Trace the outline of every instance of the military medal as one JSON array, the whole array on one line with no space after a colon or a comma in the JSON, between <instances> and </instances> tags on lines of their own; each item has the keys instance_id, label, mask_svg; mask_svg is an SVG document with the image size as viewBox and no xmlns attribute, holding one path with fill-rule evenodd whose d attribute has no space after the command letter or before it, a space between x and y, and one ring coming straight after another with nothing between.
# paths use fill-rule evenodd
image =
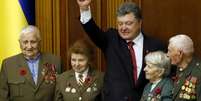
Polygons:
<instances>
[{"instance_id":1,"label":"military medal","mask_svg":"<svg viewBox=\"0 0 201 101\"><path fill-rule=\"evenodd\" d=\"M97 84L95 82L94 84L93 91L96 92L97 90L97 86L96 88Z\"/></svg>"},{"instance_id":2,"label":"military medal","mask_svg":"<svg viewBox=\"0 0 201 101\"><path fill-rule=\"evenodd\" d=\"M43 68L41 73L44 77L45 73L45 69Z\"/></svg>"},{"instance_id":3,"label":"military medal","mask_svg":"<svg viewBox=\"0 0 201 101\"><path fill-rule=\"evenodd\" d=\"M91 87L90 87L88 88L87 88L86 92L89 92L87 93L91 92Z\"/></svg>"},{"instance_id":4,"label":"military medal","mask_svg":"<svg viewBox=\"0 0 201 101\"><path fill-rule=\"evenodd\" d=\"M96 92L97 90L97 88L95 87L93 87L93 91Z\"/></svg>"},{"instance_id":5,"label":"military medal","mask_svg":"<svg viewBox=\"0 0 201 101\"><path fill-rule=\"evenodd\" d=\"M82 97L79 97L79 101L83 100L82 99Z\"/></svg>"},{"instance_id":6,"label":"military medal","mask_svg":"<svg viewBox=\"0 0 201 101\"><path fill-rule=\"evenodd\" d=\"M71 93L76 93L76 89L74 88L72 88L71 91Z\"/></svg>"},{"instance_id":7,"label":"military medal","mask_svg":"<svg viewBox=\"0 0 201 101\"><path fill-rule=\"evenodd\" d=\"M68 86L65 90L65 92L70 92L71 88L69 87Z\"/></svg>"},{"instance_id":8,"label":"military medal","mask_svg":"<svg viewBox=\"0 0 201 101\"><path fill-rule=\"evenodd\" d=\"M189 76L185 81L184 85L181 87L181 92L180 90L179 98L190 100L191 99L196 99L196 95L195 88L197 80L197 78L192 76Z\"/></svg>"},{"instance_id":9,"label":"military medal","mask_svg":"<svg viewBox=\"0 0 201 101\"><path fill-rule=\"evenodd\" d=\"M184 90L185 90L185 86L183 85L181 89Z\"/></svg>"}]
</instances>

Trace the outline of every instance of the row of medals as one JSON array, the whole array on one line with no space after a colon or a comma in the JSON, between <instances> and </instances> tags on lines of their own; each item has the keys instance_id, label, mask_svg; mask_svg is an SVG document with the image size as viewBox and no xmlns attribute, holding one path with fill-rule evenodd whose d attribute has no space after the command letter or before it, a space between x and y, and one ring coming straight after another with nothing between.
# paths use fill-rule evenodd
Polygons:
<instances>
[{"instance_id":1,"label":"row of medals","mask_svg":"<svg viewBox=\"0 0 201 101\"><path fill-rule=\"evenodd\" d=\"M95 82L92 87L88 87L86 90L86 92L90 93L91 92L96 92L97 90L97 84ZM70 93L68 92L72 93L76 93L77 92L75 88L68 86L67 86L65 90L65 92L67 92Z\"/></svg>"},{"instance_id":2,"label":"row of medals","mask_svg":"<svg viewBox=\"0 0 201 101\"><path fill-rule=\"evenodd\" d=\"M192 99L196 99L195 86L195 84L193 82L186 80L184 85L181 87L181 91L179 97L185 99L189 99L187 100Z\"/></svg>"}]
</instances>

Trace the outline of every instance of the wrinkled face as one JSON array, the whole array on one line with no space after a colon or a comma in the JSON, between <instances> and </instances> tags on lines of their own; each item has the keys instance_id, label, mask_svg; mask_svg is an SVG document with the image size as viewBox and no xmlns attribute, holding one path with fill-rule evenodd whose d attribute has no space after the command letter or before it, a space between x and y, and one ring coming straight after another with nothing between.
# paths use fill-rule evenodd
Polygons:
<instances>
[{"instance_id":1,"label":"wrinkled face","mask_svg":"<svg viewBox=\"0 0 201 101\"><path fill-rule=\"evenodd\" d=\"M147 79L151 82L153 82L159 79L159 77L160 79L162 74L163 74L162 70L158 67L157 67L154 65L148 62L146 62L146 67L144 68L145 74L146 79Z\"/></svg>"},{"instance_id":2,"label":"wrinkled face","mask_svg":"<svg viewBox=\"0 0 201 101\"><path fill-rule=\"evenodd\" d=\"M133 40L139 33L141 29L141 23L142 21L135 18L136 17L132 14L134 13L129 13L124 16L117 17L117 21L118 31L121 37L126 40Z\"/></svg>"},{"instance_id":3,"label":"wrinkled face","mask_svg":"<svg viewBox=\"0 0 201 101\"><path fill-rule=\"evenodd\" d=\"M40 42L37 38L36 34L34 32L30 32L30 33L23 35L21 37L19 41L20 43L20 47L22 52L26 58L31 59L36 57L39 52L39 46Z\"/></svg>"},{"instance_id":4,"label":"wrinkled face","mask_svg":"<svg viewBox=\"0 0 201 101\"><path fill-rule=\"evenodd\" d=\"M171 64L176 65L178 65L181 61L182 56L181 55L181 51L175 48L174 48L172 44L169 44L168 47L168 51L167 56L170 57L171 61Z\"/></svg>"},{"instance_id":5,"label":"wrinkled face","mask_svg":"<svg viewBox=\"0 0 201 101\"><path fill-rule=\"evenodd\" d=\"M71 56L71 65L74 71L80 73L84 72L87 68L88 66L88 59L85 55L81 54L72 53Z\"/></svg>"}]
</instances>

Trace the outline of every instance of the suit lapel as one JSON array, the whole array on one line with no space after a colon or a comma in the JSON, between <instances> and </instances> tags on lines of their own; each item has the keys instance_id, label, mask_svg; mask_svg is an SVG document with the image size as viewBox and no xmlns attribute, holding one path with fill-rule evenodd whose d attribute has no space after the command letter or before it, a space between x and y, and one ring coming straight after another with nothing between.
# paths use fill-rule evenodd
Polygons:
<instances>
[{"instance_id":1,"label":"suit lapel","mask_svg":"<svg viewBox=\"0 0 201 101\"><path fill-rule=\"evenodd\" d=\"M148 83L144 89L143 94L141 99L143 100L141 101L146 101L147 97L148 99L148 94L150 93L151 87L152 86L151 83Z\"/></svg>"},{"instance_id":2,"label":"suit lapel","mask_svg":"<svg viewBox=\"0 0 201 101\"><path fill-rule=\"evenodd\" d=\"M122 41L119 41L119 45L121 45L119 47L121 48L116 48L121 50L117 52L120 52L118 53L120 57L121 56L120 60L121 58L122 60L120 61L122 61L125 67L128 74L129 78L132 83L133 88L134 86L133 74L132 76L133 73L132 71L133 71L132 67L133 67L131 60L131 58L127 44L125 40L119 39Z\"/></svg>"},{"instance_id":3,"label":"suit lapel","mask_svg":"<svg viewBox=\"0 0 201 101\"><path fill-rule=\"evenodd\" d=\"M20 54L19 59L18 61L17 59L18 63L20 69L25 68L27 72L25 76L24 74L25 79L35 88L35 84L31 74L30 70L26 61L22 54Z\"/></svg>"},{"instance_id":4,"label":"suit lapel","mask_svg":"<svg viewBox=\"0 0 201 101\"><path fill-rule=\"evenodd\" d=\"M147 56L145 55L149 53L149 44L148 46L149 42L147 42L147 39L145 35L143 34L144 39L143 44L143 52L142 65L142 69L141 69L138 81L139 84L143 84L141 83L146 81L144 81L145 79L145 75L144 68L146 64L145 65L144 57ZM143 80L143 81L142 82L142 80Z\"/></svg>"},{"instance_id":5,"label":"suit lapel","mask_svg":"<svg viewBox=\"0 0 201 101\"><path fill-rule=\"evenodd\" d=\"M46 62L42 54L41 55L39 62L39 63L38 67L39 65L38 69L38 73L37 84L37 88L40 86L44 79L43 80L44 76L43 74L42 76L42 70L43 72L44 65ZM45 70L45 72L46 72L46 71ZM44 72L44 74L45 74L45 73Z\"/></svg>"},{"instance_id":6,"label":"suit lapel","mask_svg":"<svg viewBox=\"0 0 201 101\"><path fill-rule=\"evenodd\" d=\"M155 92L159 87L161 90L165 82L165 79L162 79L155 87L152 91L152 94L155 94Z\"/></svg>"}]
</instances>

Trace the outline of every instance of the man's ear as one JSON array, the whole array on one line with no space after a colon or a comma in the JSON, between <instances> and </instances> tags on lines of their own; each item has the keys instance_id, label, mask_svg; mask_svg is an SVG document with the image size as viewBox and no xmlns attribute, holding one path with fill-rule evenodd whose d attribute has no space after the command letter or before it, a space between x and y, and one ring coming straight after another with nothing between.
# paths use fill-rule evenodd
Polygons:
<instances>
[{"instance_id":1,"label":"man's ear","mask_svg":"<svg viewBox=\"0 0 201 101\"><path fill-rule=\"evenodd\" d=\"M165 71L165 69L163 68L159 70L159 76L162 77Z\"/></svg>"},{"instance_id":2,"label":"man's ear","mask_svg":"<svg viewBox=\"0 0 201 101\"><path fill-rule=\"evenodd\" d=\"M182 58L184 54L182 50L179 50L179 58L181 59Z\"/></svg>"}]
</instances>

